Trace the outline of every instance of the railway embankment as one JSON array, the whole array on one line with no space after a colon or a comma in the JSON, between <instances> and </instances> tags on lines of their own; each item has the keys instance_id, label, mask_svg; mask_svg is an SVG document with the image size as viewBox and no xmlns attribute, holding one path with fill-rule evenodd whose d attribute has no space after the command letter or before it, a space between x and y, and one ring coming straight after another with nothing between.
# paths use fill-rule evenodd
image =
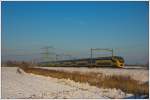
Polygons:
<instances>
[{"instance_id":1,"label":"railway embankment","mask_svg":"<svg viewBox=\"0 0 150 100\"><path fill-rule=\"evenodd\" d=\"M142 83L139 81L134 79L128 75L106 75L102 73L98 72L86 72L82 73L81 71L75 71L75 70L71 72L62 70L47 69L37 68L25 67L21 67L26 73L30 73L34 74L39 75L50 77L61 79L68 79L72 80L76 82L84 83L88 83L89 85L98 87L99 88L114 88L122 90L122 91L127 93L131 93L135 95L148 95L149 93L149 86L148 82L142 82Z\"/></svg>"},{"instance_id":2,"label":"railway embankment","mask_svg":"<svg viewBox=\"0 0 150 100\"><path fill-rule=\"evenodd\" d=\"M149 70L145 69L141 67L135 67L134 65L134 68L129 66L126 67L126 66L123 68L106 68L108 67L104 68L96 68L92 67L94 68L82 67L36 67L38 68L47 69L54 70L63 71L72 72L77 71L83 73L88 73L92 72L97 73L102 73L102 74L107 76L114 75L129 76L133 79L144 83L149 81Z\"/></svg>"}]
</instances>

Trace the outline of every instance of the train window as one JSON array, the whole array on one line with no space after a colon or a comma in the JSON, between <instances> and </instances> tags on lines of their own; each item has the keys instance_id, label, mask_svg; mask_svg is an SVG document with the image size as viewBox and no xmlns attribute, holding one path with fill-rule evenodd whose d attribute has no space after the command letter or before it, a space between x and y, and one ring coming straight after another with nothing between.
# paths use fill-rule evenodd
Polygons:
<instances>
[{"instance_id":1,"label":"train window","mask_svg":"<svg viewBox=\"0 0 150 100\"><path fill-rule=\"evenodd\" d=\"M112 62L116 62L116 60L112 59Z\"/></svg>"}]
</instances>

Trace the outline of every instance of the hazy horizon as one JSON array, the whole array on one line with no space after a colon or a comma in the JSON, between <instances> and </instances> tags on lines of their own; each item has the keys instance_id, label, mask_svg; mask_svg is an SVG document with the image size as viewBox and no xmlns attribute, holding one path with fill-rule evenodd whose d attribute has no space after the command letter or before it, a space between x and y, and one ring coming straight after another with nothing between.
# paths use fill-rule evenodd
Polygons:
<instances>
[{"instance_id":1,"label":"hazy horizon","mask_svg":"<svg viewBox=\"0 0 150 100\"><path fill-rule=\"evenodd\" d=\"M149 60L149 12L149 1L139 1L130 2L132 1L120 2L104 2L100 1L82 2L51 2L53 1L45 2L31 2L25 1L17 2L2 1L1 5L2 17L2 49L2 61L9 60L37 60L41 59L42 48L46 46L54 46L54 51L58 54L67 54L71 55L76 58L89 57L90 48L113 48L116 56L122 56L127 64L146 64Z\"/></svg>"}]
</instances>

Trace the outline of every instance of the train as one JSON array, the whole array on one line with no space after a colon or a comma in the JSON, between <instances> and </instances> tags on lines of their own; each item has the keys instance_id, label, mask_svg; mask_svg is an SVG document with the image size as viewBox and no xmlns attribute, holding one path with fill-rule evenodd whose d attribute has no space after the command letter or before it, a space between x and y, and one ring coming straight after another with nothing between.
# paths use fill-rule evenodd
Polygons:
<instances>
[{"instance_id":1,"label":"train","mask_svg":"<svg viewBox=\"0 0 150 100\"><path fill-rule=\"evenodd\" d=\"M93 59L89 58L80 59L70 60L65 60L55 61L47 62L43 62L39 65L44 66L50 66L55 67L53 66L58 67L110 67L119 68L123 68L124 66L124 61L123 57L117 56L113 56L109 57L103 57L91 58Z\"/></svg>"}]
</instances>

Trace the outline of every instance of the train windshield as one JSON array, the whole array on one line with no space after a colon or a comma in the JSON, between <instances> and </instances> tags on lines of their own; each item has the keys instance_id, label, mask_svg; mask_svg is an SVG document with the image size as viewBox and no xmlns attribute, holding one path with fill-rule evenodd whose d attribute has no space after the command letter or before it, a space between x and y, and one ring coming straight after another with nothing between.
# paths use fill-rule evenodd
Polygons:
<instances>
[{"instance_id":1,"label":"train windshield","mask_svg":"<svg viewBox=\"0 0 150 100\"><path fill-rule=\"evenodd\" d=\"M122 63L124 63L124 59L121 57L115 56L115 58L116 58Z\"/></svg>"}]
</instances>

